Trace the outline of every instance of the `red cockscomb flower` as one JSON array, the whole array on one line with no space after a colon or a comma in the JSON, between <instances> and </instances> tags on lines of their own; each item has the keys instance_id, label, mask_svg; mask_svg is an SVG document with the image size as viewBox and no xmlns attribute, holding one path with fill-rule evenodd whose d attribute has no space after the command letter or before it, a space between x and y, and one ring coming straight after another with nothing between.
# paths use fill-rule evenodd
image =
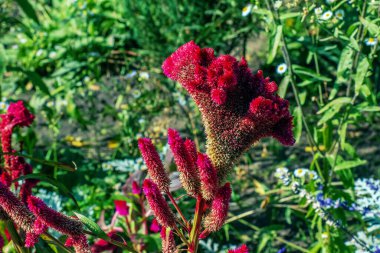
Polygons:
<instances>
[{"instance_id":1,"label":"red cockscomb flower","mask_svg":"<svg viewBox=\"0 0 380 253\"><path fill-rule=\"evenodd\" d=\"M194 156L193 146L188 144L186 147L184 139L182 139L177 131L173 129L168 129L168 143L173 153L175 162L177 166L177 169L180 173L180 178L182 185L189 195L196 196L200 191L200 183L199 174L196 167Z\"/></svg>"},{"instance_id":2,"label":"red cockscomb flower","mask_svg":"<svg viewBox=\"0 0 380 253\"><path fill-rule=\"evenodd\" d=\"M149 204L154 213L157 220L162 226L169 227L173 229L177 228L176 227L176 224L175 217L172 211L162 195L161 194L159 190L157 185L151 180L149 179L145 179L143 185L143 190Z\"/></svg>"},{"instance_id":3,"label":"red cockscomb flower","mask_svg":"<svg viewBox=\"0 0 380 253\"><path fill-rule=\"evenodd\" d=\"M23 101L19 101L15 103L10 103L6 114L0 115L1 120L0 125L1 139L2 149L4 153L9 153L13 152L11 142L13 129L17 126L24 127L28 126L32 123L34 119L34 115L30 113L30 112L24 105ZM4 155L5 161L5 166L10 166L10 155Z\"/></svg>"},{"instance_id":4,"label":"red cockscomb flower","mask_svg":"<svg viewBox=\"0 0 380 253\"><path fill-rule=\"evenodd\" d=\"M143 158L148 168L148 173L153 182L157 185L160 190L164 192L168 192L169 190L170 181L159 156L152 142L149 138L140 138L138 141L138 145L141 152Z\"/></svg>"},{"instance_id":5,"label":"red cockscomb flower","mask_svg":"<svg viewBox=\"0 0 380 253\"><path fill-rule=\"evenodd\" d=\"M285 145L295 144L292 132L292 117L289 112L287 101L276 95L277 84L264 77L262 71L258 71L254 76L243 59L239 62L234 57L227 55L222 55L216 58L213 49L208 48L202 49L191 40L179 48L163 63L162 68L165 75L181 84L190 94L200 109L205 127L207 138L207 153L214 165L217 169L219 180L223 181L230 170L233 164L240 155L255 142L264 137L274 137Z\"/></svg>"},{"instance_id":6,"label":"red cockscomb flower","mask_svg":"<svg viewBox=\"0 0 380 253\"><path fill-rule=\"evenodd\" d=\"M249 253L248 247L244 244L240 247L235 249L232 249L228 250L228 253Z\"/></svg>"},{"instance_id":7,"label":"red cockscomb flower","mask_svg":"<svg viewBox=\"0 0 380 253\"><path fill-rule=\"evenodd\" d=\"M222 227L224 223L228 213L229 203L231 195L231 188L229 183L226 183L224 186L219 189L211 205L211 210L209 214L205 217L205 222L204 222L206 230L213 232L217 231Z\"/></svg>"}]
</instances>

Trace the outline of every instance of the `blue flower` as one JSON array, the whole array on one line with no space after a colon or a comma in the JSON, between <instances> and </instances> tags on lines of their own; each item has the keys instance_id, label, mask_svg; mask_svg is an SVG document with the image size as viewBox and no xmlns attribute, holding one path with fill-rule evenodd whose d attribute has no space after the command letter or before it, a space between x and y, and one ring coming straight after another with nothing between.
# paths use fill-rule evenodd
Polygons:
<instances>
[{"instance_id":1,"label":"blue flower","mask_svg":"<svg viewBox=\"0 0 380 253\"><path fill-rule=\"evenodd\" d=\"M285 246L283 247L279 250L278 251L277 253L286 253L287 251L287 250Z\"/></svg>"}]
</instances>

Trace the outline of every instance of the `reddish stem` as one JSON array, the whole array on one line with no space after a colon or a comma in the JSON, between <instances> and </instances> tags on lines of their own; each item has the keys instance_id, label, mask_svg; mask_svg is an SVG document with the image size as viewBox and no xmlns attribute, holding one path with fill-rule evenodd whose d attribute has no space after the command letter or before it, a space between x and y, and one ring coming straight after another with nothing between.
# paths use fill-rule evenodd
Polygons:
<instances>
[{"instance_id":1,"label":"reddish stem","mask_svg":"<svg viewBox=\"0 0 380 253\"><path fill-rule=\"evenodd\" d=\"M205 205L206 204L204 199L199 195L198 194L196 205L195 214L192 229L190 233L190 244L189 251L195 253L197 252L199 241L199 236L201 228L201 223Z\"/></svg>"},{"instance_id":2,"label":"reddish stem","mask_svg":"<svg viewBox=\"0 0 380 253\"><path fill-rule=\"evenodd\" d=\"M189 228L189 224L182 212L177 204L175 200L169 191L167 192L166 193L174 206L178 213L179 213L182 220L185 224L187 230Z\"/></svg>"}]
</instances>

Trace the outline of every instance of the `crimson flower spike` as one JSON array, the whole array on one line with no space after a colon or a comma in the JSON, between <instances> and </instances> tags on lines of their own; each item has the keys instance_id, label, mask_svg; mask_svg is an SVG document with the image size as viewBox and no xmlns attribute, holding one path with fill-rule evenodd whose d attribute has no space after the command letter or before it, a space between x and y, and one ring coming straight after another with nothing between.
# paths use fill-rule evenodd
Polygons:
<instances>
[{"instance_id":1,"label":"crimson flower spike","mask_svg":"<svg viewBox=\"0 0 380 253\"><path fill-rule=\"evenodd\" d=\"M24 105L23 101L19 101L15 103L10 103L6 114L0 115L1 120L0 125L1 138L2 150L5 153L9 153L13 152L11 142L13 130L16 126L22 127L26 127L32 124L34 119L34 115L30 113L30 112ZM6 166L10 166L10 155L4 155L5 161Z\"/></svg>"},{"instance_id":2,"label":"crimson flower spike","mask_svg":"<svg viewBox=\"0 0 380 253\"><path fill-rule=\"evenodd\" d=\"M182 139L177 131L173 129L168 129L168 143L173 153L175 162L177 166L177 169L180 173L180 177L181 183L184 188L189 195L194 196L200 193L200 181L198 172L196 166L195 162L194 147L188 143L188 145L185 145L185 141Z\"/></svg>"},{"instance_id":3,"label":"crimson flower spike","mask_svg":"<svg viewBox=\"0 0 380 253\"><path fill-rule=\"evenodd\" d=\"M148 173L153 182L157 185L160 190L164 192L169 192L170 180L166 172L159 156L152 142L149 138L140 138L138 141L138 145L141 152L144 160L148 168Z\"/></svg>"},{"instance_id":4,"label":"crimson flower spike","mask_svg":"<svg viewBox=\"0 0 380 253\"><path fill-rule=\"evenodd\" d=\"M162 241L162 252L165 253L176 253L178 252L174 238L173 232L171 230L164 227L163 227L160 234Z\"/></svg>"},{"instance_id":5,"label":"crimson flower spike","mask_svg":"<svg viewBox=\"0 0 380 253\"><path fill-rule=\"evenodd\" d=\"M217 194L212 202L211 206L211 210L209 214L205 217L205 221L204 224L207 231L211 232L215 232L219 230L223 225L227 216L228 213L229 203L231 195L231 190L230 183L226 183L225 185L218 190Z\"/></svg>"},{"instance_id":6,"label":"crimson flower spike","mask_svg":"<svg viewBox=\"0 0 380 253\"><path fill-rule=\"evenodd\" d=\"M214 197L218 189L218 184L217 173L209 158L204 154L199 153L198 156L197 161L198 169L200 174L201 186L202 197L206 200L212 200Z\"/></svg>"},{"instance_id":7,"label":"crimson flower spike","mask_svg":"<svg viewBox=\"0 0 380 253\"><path fill-rule=\"evenodd\" d=\"M87 240L84 234L82 223L79 221L62 214L50 208L40 199L31 195L27 200L29 209L36 215L37 219L46 225L60 232L69 236L70 245L74 246L77 253L92 253L88 245Z\"/></svg>"},{"instance_id":8,"label":"crimson flower spike","mask_svg":"<svg viewBox=\"0 0 380 253\"><path fill-rule=\"evenodd\" d=\"M34 216L29 210L4 184L0 183L0 206L4 212L18 227L22 228L25 232L30 233L34 232L34 225L35 220L36 220Z\"/></svg>"},{"instance_id":9,"label":"crimson flower spike","mask_svg":"<svg viewBox=\"0 0 380 253\"><path fill-rule=\"evenodd\" d=\"M172 211L162 195L158 187L153 181L149 179L145 179L143 185L143 190L149 204L154 213L157 220L160 224L160 225L174 229L176 228L176 224L175 217Z\"/></svg>"},{"instance_id":10,"label":"crimson flower spike","mask_svg":"<svg viewBox=\"0 0 380 253\"><path fill-rule=\"evenodd\" d=\"M163 71L166 76L180 83L190 94L201 111L202 117L205 127L207 139L207 153L218 172L218 177L220 181L224 180L235 162L246 149L263 137L273 137L285 145L294 145L294 138L292 132L292 117L289 111L288 101L281 98L276 94L278 88L275 82L263 77L263 72L259 70L255 75L250 71L245 60L238 61L233 57L229 55L214 56L214 50L210 48L201 48L192 41L190 41L179 48L169 57L165 61L162 66Z\"/></svg>"},{"instance_id":11,"label":"crimson flower spike","mask_svg":"<svg viewBox=\"0 0 380 253\"><path fill-rule=\"evenodd\" d=\"M228 250L228 253L249 253L248 247L244 244L240 247L238 248L231 250L233 249Z\"/></svg>"}]
</instances>

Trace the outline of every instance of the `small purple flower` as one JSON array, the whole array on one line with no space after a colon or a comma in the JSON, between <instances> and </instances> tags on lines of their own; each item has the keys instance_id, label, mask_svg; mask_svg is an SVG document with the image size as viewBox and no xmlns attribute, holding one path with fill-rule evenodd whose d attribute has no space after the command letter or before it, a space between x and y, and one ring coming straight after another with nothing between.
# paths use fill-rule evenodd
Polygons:
<instances>
[{"instance_id":1,"label":"small purple flower","mask_svg":"<svg viewBox=\"0 0 380 253\"><path fill-rule=\"evenodd\" d=\"M277 253L286 253L287 251L287 250L285 246L283 247L279 250L278 251Z\"/></svg>"}]
</instances>

